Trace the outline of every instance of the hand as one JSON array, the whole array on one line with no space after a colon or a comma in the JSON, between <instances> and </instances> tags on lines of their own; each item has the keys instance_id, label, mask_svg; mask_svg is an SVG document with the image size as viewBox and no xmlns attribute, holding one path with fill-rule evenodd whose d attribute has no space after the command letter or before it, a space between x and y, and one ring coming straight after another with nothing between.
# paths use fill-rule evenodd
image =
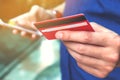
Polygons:
<instances>
[{"instance_id":1,"label":"hand","mask_svg":"<svg viewBox=\"0 0 120 80\"><path fill-rule=\"evenodd\" d=\"M36 5L32 7L30 11L15 18L11 19L11 21L12 21L17 25L24 27L28 29L30 29L34 31L36 30L35 26L32 24L35 22L44 20L48 19L52 19L50 18L54 17L47 13L47 11L45 9ZM36 39L38 36L35 34L26 33L25 31L20 31L16 29L15 30L14 28L13 33L16 34L20 33L22 37L23 36L27 36L33 38L31 39Z\"/></svg>"},{"instance_id":2,"label":"hand","mask_svg":"<svg viewBox=\"0 0 120 80\"><path fill-rule=\"evenodd\" d=\"M116 65L119 61L120 45L120 39L119 35L103 27L102 26L95 23L91 23L95 31L95 32L78 31L60 31L56 33L56 38L57 38L63 41L63 42L71 55L76 61L79 67L86 71L87 72L97 77L102 78L106 77L116 66Z\"/></svg>"}]
</instances>

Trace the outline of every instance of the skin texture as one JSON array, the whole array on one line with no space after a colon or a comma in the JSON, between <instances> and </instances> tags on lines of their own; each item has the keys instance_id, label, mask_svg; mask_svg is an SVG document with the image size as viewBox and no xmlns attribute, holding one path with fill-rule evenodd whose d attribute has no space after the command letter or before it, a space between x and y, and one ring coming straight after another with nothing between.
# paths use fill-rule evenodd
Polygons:
<instances>
[{"instance_id":1,"label":"skin texture","mask_svg":"<svg viewBox=\"0 0 120 80\"><path fill-rule=\"evenodd\" d=\"M76 32L78 31L60 31L56 33L56 38L62 40L70 54L76 61L79 67L91 74L97 77L103 78L107 76L116 66L117 63L118 65L119 60L120 44L120 36L115 33L103 27L102 26L95 23L91 23L95 31L96 32L90 32L82 31Z\"/></svg>"}]
</instances>

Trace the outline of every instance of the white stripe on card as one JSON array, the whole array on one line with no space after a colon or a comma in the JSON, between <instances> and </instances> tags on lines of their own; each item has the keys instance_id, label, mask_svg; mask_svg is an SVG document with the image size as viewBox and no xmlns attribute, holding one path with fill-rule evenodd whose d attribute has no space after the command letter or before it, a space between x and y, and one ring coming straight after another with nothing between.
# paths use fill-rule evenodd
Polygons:
<instances>
[{"instance_id":1,"label":"white stripe on card","mask_svg":"<svg viewBox=\"0 0 120 80\"><path fill-rule=\"evenodd\" d=\"M48 32L60 30L65 29L73 28L77 27L75 28L84 26L88 25L87 22L82 22L80 23L71 24L67 25L63 25L58 27L50 28L42 30L40 31L44 32Z\"/></svg>"}]
</instances>

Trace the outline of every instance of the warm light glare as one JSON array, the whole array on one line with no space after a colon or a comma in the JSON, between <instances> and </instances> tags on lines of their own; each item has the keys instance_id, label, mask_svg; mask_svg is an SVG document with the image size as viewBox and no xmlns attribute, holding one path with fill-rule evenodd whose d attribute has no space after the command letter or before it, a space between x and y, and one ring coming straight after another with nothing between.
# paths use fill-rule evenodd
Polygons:
<instances>
[{"instance_id":1,"label":"warm light glare","mask_svg":"<svg viewBox=\"0 0 120 80\"><path fill-rule=\"evenodd\" d=\"M64 1L62 0L0 0L0 18L3 18L1 19L5 21L9 20L9 19L19 15L25 12L29 11L29 10L31 6L36 4L37 5L43 6L45 8L52 8L62 2Z\"/></svg>"}]
</instances>

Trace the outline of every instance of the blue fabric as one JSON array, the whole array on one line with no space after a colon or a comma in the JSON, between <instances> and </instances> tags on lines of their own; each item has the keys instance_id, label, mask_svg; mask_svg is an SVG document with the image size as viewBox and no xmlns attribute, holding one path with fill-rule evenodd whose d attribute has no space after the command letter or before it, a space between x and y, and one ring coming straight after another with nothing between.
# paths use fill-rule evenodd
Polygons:
<instances>
[{"instance_id":1,"label":"blue fabric","mask_svg":"<svg viewBox=\"0 0 120 80\"><path fill-rule=\"evenodd\" d=\"M68 16L81 13L84 13L87 19L91 22L95 22L100 24L114 31L119 34L120 34L120 9L119 11L120 7L120 0L66 0L67 5L66 6L64 14L64 16ZM73 56L70 56L64 45L61 42L61 66L62 76L62 80L120 80L120 76L119 78L120 72L120 68L117 68L112 71L106 78L102 79L96 77L91 75L88 73L84 71L80 68L77 66L76 61L71 57Z\"/></svg>"}]
</instances>

